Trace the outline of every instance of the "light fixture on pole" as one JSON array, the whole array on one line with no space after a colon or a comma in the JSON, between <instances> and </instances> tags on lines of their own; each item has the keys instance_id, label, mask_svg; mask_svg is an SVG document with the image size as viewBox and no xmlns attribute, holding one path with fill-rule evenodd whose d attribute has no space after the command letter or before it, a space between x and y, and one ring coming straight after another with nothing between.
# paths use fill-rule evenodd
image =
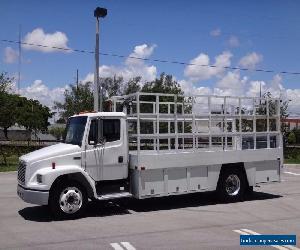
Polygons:
<instances>
[{"instance_id":1,"label":"light fixture on pole","mask_svg":"<svg viewBox=\"0 0 300 250\"><path fill-rule=\"evenodd\" d=\"M102 99L103 95L102 86L99 86L99 20L102 16L103 19L107 14L107 9L98 7L94 10L94 17L96 17L96 36L95 55L95 65L94 84L94 111L98 112L98 111L102 112L103 111L102 104ZM100 93L100 99L99 96L99 91ZM100 108L99 105L99 101L100 103Z\"/></svg>"}]
</instances>

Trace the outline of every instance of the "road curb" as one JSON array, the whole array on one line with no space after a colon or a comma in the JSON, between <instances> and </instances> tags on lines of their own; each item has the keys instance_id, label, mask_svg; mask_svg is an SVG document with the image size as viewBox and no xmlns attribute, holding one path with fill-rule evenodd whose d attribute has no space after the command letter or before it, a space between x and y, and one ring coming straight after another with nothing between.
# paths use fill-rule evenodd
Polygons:
<instances>
[{"instance_id":1,"label":"road curb","mask_svg":"<svg viewBox=\"0 0 300 250\"><path fill-rule=\"evenodd\" d=\"M300 167L300 164L284 164L284 167Z\"/></svg>"},{"instance_id":2,"label":"road curb","mask_svg":"<svg viewBox=\"0 0 300 250\"><path fill-rule=\"evenodd\" d=\"M11 173L17 173L17 171L2 171L4 172L0 172L0 174Z\"/></svg>"}]
</instances>

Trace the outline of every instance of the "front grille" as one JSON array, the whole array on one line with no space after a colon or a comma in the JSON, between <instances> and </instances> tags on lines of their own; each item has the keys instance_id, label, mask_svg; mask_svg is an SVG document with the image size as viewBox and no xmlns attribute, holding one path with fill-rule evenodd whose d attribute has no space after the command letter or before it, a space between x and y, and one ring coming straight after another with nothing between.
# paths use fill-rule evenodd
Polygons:
<instances>
[{"instance_id":1,"label":"front grille","mask_svg":"<svg viewBox=\"0 0 300 250\"><path fill-rule=\"evenodd\" d=\"M18 172L18 181L22 184L26 183L25 182L26 165L27 164L23 161L20 161L19 163Z\"/></svg>"}]
</instances>

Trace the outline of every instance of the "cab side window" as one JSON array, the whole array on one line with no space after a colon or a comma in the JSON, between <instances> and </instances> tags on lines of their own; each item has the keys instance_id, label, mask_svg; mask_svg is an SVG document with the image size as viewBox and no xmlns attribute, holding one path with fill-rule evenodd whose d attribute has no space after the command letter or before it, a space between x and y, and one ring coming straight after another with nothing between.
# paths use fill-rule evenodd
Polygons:
<instances>
[{"instance_id":1,"label":"cab side window","mask_svg":"<svg viewBox=\"0 0 300 250\"><path fill-rule=\"evenodd\" d=\"M90 142L92 142L97 143L98 133L98 120L95 119L91 121L90 127L89 134L88 138L89 144L94 144Z\"/></svg>"},{"instance_id":2,"label":"cab side window","mask_svg":"<svg viewBox=\"0 0 300 250\"><path fill-rule=\"evenodd\" d=\"M106 142L110 142L120 140L120 119L103 119L103 137L105 138Z\"/></svg>"}]
</instances>

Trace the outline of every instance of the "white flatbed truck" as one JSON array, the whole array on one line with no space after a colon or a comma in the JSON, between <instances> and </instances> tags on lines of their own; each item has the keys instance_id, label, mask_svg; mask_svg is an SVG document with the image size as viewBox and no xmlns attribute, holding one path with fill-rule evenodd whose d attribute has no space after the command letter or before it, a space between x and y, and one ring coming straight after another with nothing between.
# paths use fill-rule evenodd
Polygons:
<instances>
[{"instance_id":1,"label":"white flatbed truck","mask_svg":"<svg viewBox=\"0 0 300 250\"><path fill-rule=\"evenodd\" d=\"M89 200L107 200L128 197L139 199L217 190L219 197L226 201L237 201L242 199L246 191L261 183L280 182L280 171L283 161L282 137L280 131L280 99L271 98L216 96L186 96L168 94L138 93L110 98L109 112L87 113L78 114L69 118L66 129L65 142L40 149L20 157L17 193L25 202L42 205L48 205L57 217L76 217L82 214Z\"/></svg>"}]
</instances>

